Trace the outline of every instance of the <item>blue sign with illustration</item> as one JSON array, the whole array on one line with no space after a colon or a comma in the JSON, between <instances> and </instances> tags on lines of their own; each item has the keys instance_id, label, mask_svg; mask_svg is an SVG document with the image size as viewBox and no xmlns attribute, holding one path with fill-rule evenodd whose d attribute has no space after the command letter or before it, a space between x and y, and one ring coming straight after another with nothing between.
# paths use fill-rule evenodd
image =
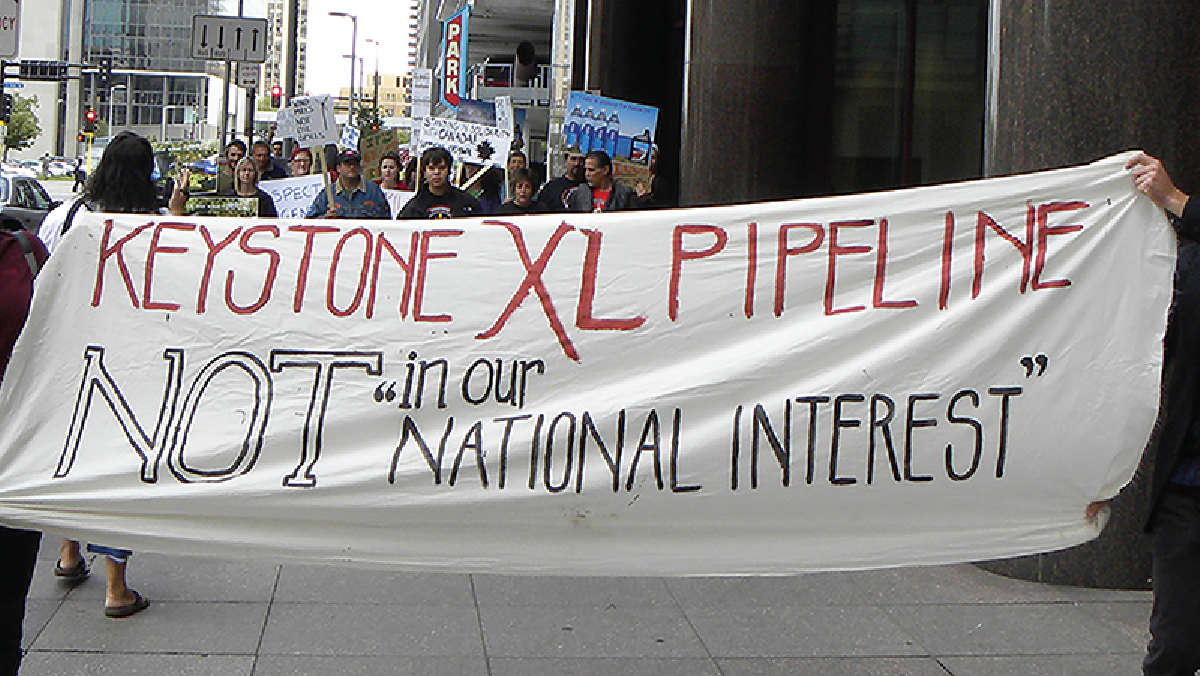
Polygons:
<instances>
[{"instance_id":1,"label":"blue sign with illustration","mask_svg":"<svg viewBox=\"0 0 1200 676\"><path fill-rule=\"evenodd\" d=\"M568 98L567 115L564 121L562 142L565 150L575 152L586 153L593 150L604 150L614 161L619 158L636 164L649 165L658 113L657 108L580 92L571 91Z\"/></svg>"}]
</instances>

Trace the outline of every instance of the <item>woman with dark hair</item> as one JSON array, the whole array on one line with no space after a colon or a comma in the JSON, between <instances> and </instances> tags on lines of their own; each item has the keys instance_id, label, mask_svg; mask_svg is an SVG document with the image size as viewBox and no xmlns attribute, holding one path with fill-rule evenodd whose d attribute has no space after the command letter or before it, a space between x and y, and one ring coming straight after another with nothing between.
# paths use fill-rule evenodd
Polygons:
<instances>
[{"instance_id":1,"label":"woman with dark hair","mask_svg":"<svg viewBox=\"0 0 1200 676\"><path fill-rule=\"evenodd\" d=\"M61 205L46 216L38 234L48 250L52 253L80 210L116 213L166 214L160 207L156 188L151 177L155 169L153 148L146 139L132 132L124 131L111 140L79 199ZM106 575L105 616L118 618L130 616L148 607L149 602L137 592L129 588L126 581L126 567L131 551L88 544L88 552L105 555ZM77 584L88 578L89 570L77 541L63 540L60 545L58 562L55 567L55 576L71 584Z\"/></svg>"}]
</instances>

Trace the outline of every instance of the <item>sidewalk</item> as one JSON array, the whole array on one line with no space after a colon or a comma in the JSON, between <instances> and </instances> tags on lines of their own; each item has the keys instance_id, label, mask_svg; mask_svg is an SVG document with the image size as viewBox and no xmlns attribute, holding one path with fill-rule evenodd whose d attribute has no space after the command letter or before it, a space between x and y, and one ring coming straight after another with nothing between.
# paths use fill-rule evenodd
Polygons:
<instances>
[{"instance_id":1,"label":"sidewalk","mask_svg":"<svg viewBox=\"0 0 1200 676\"><path fill-rule=\"evenodd\" d=\"M569 674L573 676L790 676L811 674L890 676L1062 676L1139 673L1150 606L1150 592L1075 589L1011 580L966 565L769 578L573 578L389 572L375 569L135 555L129 566L130 583L153 602L150 608L131 618L116 620L103 617L103 563L93 560L93 577L71 590L52 577L58 541L46 538L32 588L26 622L27 655L21 676L125 675L292 676L312 675L531 676Z\"/></svg>"}]
</instances>

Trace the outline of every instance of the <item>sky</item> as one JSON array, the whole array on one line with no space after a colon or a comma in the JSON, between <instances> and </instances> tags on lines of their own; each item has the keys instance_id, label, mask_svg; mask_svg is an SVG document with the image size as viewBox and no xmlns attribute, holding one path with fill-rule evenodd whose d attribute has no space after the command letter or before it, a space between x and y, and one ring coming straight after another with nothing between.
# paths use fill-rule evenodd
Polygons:
<instances>
[{"instance_id":1,"label":"sky","mask_svg":"<svg viewBox=\"0 0 1200 676\"><path fill-rule=\"evenodd\" d=\"M350 75L350 59L342 57L351 53L352 22L349 18L328 16L329 11L340 11L358 16L358 37L357 56L362 57L365 82L370 83L375 70L376 52L381 73L402 73L408 70L407 56L411 7L409 0L309 0L306 88L310 94L337 94L340 87L348 86ZM264 0L245 0L244 16L265 17ZM225 0L227 12L237 13L237 0ZM377 40L381 46L367 43L366 39ZM356 88L359 80L357 69L355 74Z\"/></svg>"}]
</instances>

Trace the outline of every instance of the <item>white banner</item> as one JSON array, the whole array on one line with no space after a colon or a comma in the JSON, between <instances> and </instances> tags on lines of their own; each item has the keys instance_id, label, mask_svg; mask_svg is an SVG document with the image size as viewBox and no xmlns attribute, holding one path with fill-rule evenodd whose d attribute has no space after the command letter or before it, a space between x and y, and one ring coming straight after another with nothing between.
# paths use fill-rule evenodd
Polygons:
<instances>
[{"instance_id":1,"label":"white banner","mask_svg":"<svg viewBox=\"0 0 1200 676\"><path fill-rule=\"evenodd\" d=\"M504 168L512 139L512 130L436 117L426 117L421 120L419 128L417 155L432 147L444 147L457 162L467 162Z\"/></svg>"},{"instance_id":2,"label":"white banner","mask_svg":"<svg viewBox=\"0 0 1200 676\"><path fill-rule=\"evenodd\" d=\"M33 307L0 392L0 520L139 550L391 564L416 569L604 575L772 574L990 559L1072 546L1099 533L1083 516L1088 503L1113 496L1131 477L1155 417L1175 242L1161 212L1135 193L1121 155L1081 168L895 192L699 209L402 223L333 220L300 222L81 214L39 277Z\"/></svg>"},{"instance_id":3,"label":"white banner","mask_svg":"<svg viewBox=\"0 0 1200 676\"><path fill-rule=\"evenodd\" d=\"M383 189L383 192L388 201L391 214L393 219L401 212L403 208L415 195L415 191L403 191L399 190Z\"/></svg>"},{"instance_id":4,"label":"white banner","mask_svg":"<svg viewBox=\"0 0 1200 676\"><path fill-rule=\"evenodd\" d=\"M321 174L274 180L261 181L258 186L272 197L279 218L304 218L317 195L324 189L324 182Z\"/></svg>"}]
</instances>

